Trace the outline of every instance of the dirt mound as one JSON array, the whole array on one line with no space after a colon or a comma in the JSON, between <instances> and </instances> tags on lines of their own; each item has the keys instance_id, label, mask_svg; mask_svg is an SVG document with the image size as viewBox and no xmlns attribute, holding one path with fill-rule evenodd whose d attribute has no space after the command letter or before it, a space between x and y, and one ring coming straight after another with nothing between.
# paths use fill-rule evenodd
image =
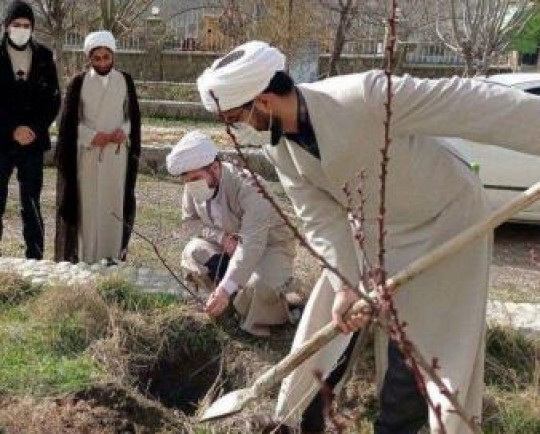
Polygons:
<instances>
[{"instance_id":1,"label":"dirt mound","mask_svg":"<svg viewBox=\"0 0 540 434\"><path fill-rule=\"evenodd\" d=\"M143 434L177 432L183 432L183 422L166 409L158 404L115 384L105 384L92 386L84 390L56 400L47 399L40 402L27 399L15 400L1 403L0 418L5 432L11 434L25 433L32 434L72 434L76 433L95 434L127 434L132 433Z\"/></svg>"}]
</instances>

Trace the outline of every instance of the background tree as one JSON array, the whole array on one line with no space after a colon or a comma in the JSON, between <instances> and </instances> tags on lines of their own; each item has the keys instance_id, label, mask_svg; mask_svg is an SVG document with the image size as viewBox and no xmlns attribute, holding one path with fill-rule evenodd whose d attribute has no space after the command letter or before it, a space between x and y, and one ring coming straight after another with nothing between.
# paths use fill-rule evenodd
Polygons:
<instances>
[{"instance_id":1,"label":"background tree","mask_svg":"<svg viewBox=\"0 0 540 434\"><path fill-rule=\"evenodd\" d=\"M537 8L521 30L516 32L514 36L512 37L511 48L519 52L521 56L537 57L540 44L540 8Z\"/></svg>"},{"instance_id":2,"label":"background tree","mask_svg":"<svg viewBox=\"0 0 540 434\"><path fill-rule=\"evenodd\" d=\"M513 35L521 30L538 5L526 0L437 0L434 10L437 36L446 46L462 56L465 63L464 75L486 74L494 58L508 49L511 43Z\"/></svg>"},{"instance_id":3,"label":"background tree","mask_svg":"<svg viewBox=\"0 0 540 434\"><path fill-rule=\"evenodd\" d=\"M68 32L76 30L82 25L87 18L88 8L78 1L74 0L32 0L31 3L36 13L37 25L38 32L43 34L50 44L54 54L61 88L64 86L64 59L63 55L66 36Z\"/></svg>"},{"instance_id":4,"label":"background tree","mask_svg":"<svg viewBox=\"0 0 540 434\"><path fill-rule=\"evenodd\" d=\"M408 51L414 41L429 41L434 39L434 22L433 15L429 13L430 8L426 6L426 0L401 0L396 11L396 21L399 25L396 30L397 35L394 71L400 73L403 65L406 61ZM357 38L380 38L385 44L388 31L388 19L390 6L388 2L383 2L375 0L364 0L359 8L358 15L360 24L357 28Z\"/></svg>"},{"instance_id":5,"label":"background tree","mask_svg":"<svg viewBox=\"0 0 540 434\"><path fill-rule=\"evenodd\" d=\"M314 7L314 2L309 0L258 0L251 11L252 20L247 32L247 39L260 39L278 47L285 53L288 59L293 59L299 49L316 39L322 23L321 19L320 8Z\"/></svg>"},{"instance_id":6,"label":"background tree","mask_svg":"<svg viewBox=\"0 0 540 434\"><path fill-rule=\"evenodd\" d=\"M110 30L116 36L121 36L130 32L140 24L143 17L148 13L149 7L153 4L153 0L99 0L98 16L99 28Z\"/></svg>"},{"instance_id":7,"label":"background tree","mask_svg":"<svg viewBox=\"0 0 540 434\"><path fill-rule=\"evenodd\" d=\"M327 75L331 76L338 75L337 64L343 52L346 42L350 40L349 35L353 26L353 23L357 22L359 9L359 4L361 0L319 0L321 5L325 10L330 11L330 20L334 22L335 32L332 39L332 45Z\"/></svg>"}]
</instances>

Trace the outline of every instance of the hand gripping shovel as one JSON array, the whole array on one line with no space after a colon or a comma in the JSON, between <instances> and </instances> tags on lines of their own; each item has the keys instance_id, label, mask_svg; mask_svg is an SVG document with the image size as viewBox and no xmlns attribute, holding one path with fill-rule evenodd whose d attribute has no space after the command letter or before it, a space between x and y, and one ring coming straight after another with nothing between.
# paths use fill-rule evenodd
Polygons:
<instances>
[{"instance_id":1,"label":"hand gripping shovel","mask_svg":"<svg viewBox=\"0 0 540 434\"><path fill-rule=\"evenodd\" d=\"M340 333L339 329L335 323L331 322L322 328L301 346L281 360L281 361L258 377L251 387L233 391L216 400L203 414L201 421L206 421L231 415L242 410L246 404L258 398L278 384L296 368ZM427 254L414 261L395 275L387 280L386 284L394 293L398 287L408 282L421 273L448 257L455 254L466 245L475 239L485 234L507 220L513 215L531 204L540 198L540 182L532 186L509 203ZM349 316L361 311L366 305L365 301L359 300L352 307L347 315Z\"/></svg>"}]
</instances>

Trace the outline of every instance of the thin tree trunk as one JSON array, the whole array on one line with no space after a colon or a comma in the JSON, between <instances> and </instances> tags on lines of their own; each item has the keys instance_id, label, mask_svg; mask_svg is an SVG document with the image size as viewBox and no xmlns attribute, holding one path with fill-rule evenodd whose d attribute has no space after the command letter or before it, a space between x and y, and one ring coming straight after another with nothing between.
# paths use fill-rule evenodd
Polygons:
<instances>
[{"instance_id":1,"label":"thin tree trunk","mask_svg":"<svg viewBox=\"0 0 540 434\"><path fill-rule=\"evenodd\" d=\"M337 75L337 63L342 53L344 45L346 41L346 34L350 26L351 19L349 15L353 0L347 0L347 2L344 6L340 13L340 18L336 32L328 69L328 75L331 76Z\"/></svg>"}]
</instances>

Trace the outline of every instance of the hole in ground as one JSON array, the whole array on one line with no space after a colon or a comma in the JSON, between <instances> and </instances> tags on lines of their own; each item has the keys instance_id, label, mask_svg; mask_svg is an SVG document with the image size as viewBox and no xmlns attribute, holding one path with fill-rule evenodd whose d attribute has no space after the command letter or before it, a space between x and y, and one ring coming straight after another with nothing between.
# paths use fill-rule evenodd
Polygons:
<instances>
[{"instance_id":1,"label":"hole in ground","mask_svg":"<svg viewBox=\"0 0 540 434\"><path fill-rule=\"evenodd\" d=\"M153 367L139 376L139 389L154 398L159 400L166 407L178 409L187 415L193 415L197 408L197 404L206 394L215 381L220 369L220 358L208 353L184 354L173 359L166 358L158 361Z\"/></svg>"}]
</instances>

